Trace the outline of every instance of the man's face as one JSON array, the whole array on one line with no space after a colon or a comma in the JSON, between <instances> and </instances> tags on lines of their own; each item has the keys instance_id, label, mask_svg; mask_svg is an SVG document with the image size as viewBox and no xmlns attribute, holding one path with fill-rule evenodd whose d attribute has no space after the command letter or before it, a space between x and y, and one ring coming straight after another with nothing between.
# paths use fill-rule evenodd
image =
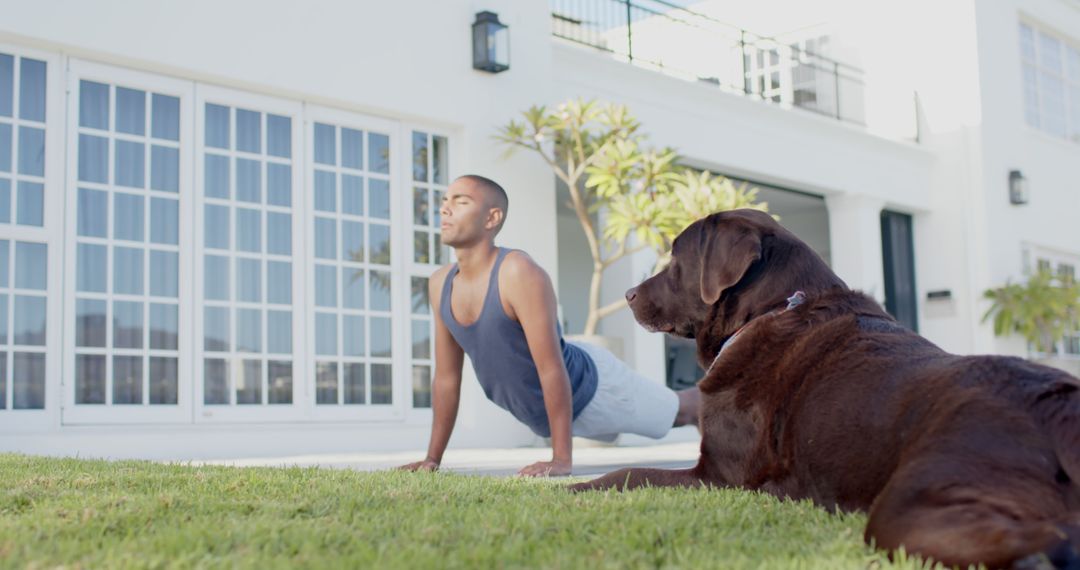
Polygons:
<instances>
[{"instance_id":1,"label":"man's face","mask_svg":"<svg viewBox=\"0 0 1080 570\"><path fill-rule=\"evenodd\" d=\"M462 247L472 245L487 237L490 231L494 230L498 222L486 192L467 179L460 179L454 181L448 188L440 208L441 220L442 243L450 247Z\"/></svg>"}]
</instances>

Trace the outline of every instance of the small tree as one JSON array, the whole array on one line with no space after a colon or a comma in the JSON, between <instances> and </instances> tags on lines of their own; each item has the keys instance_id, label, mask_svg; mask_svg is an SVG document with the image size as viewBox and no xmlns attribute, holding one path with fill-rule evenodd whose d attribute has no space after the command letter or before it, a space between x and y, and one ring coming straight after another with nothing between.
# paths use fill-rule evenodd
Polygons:
<instances>
[{"instance_id":1,"label":"small tree","mask_svg":"<svg viewBox=\"0 0 1080 570\"><path fill-rule=\"evenodd\" d=\"M626 306L623 297L601 306L600 295L604 271L623 257L651 248L658 254L657 269L664 263L673 239L692 222L716 211L745 207L767 210L767 204L756 202L756 190L744 184L737 186L725 178L683 167L674 149L649 147L638 122L623 105L592 101L570 100L555 107L535 106L522 113L524 122L512 121L500 129L496 137L506 145L508 154L522 148L534 152L544 159L555 175L569 189L570 203L584 233L593 261L593 269L588 300L589 310L583 333L589 335L595 334L599 321ZM598 228L592 216L603 210L603 226ZM631 234L637 238L635 246L628 245Z\"/></svg>"},{"instance_id":2,"label":"small tree","mask_svg":"<svg viewBox=\"0 0 1080 570\"><path fill-rule=\"evenodd\" d=\"M993 301L993 304L983 317L983 322L992 317L995 336L1003 336L1014 333L1022 335L1038 353L1051 353L1067 331L1075 327L1080 315L1080 285L1071 280L1063 281L1048 271L1042 269L1029 277L1025 285L1008 283L1004 286L984 291L984 297Z\"/></svg>"}]
</instances>

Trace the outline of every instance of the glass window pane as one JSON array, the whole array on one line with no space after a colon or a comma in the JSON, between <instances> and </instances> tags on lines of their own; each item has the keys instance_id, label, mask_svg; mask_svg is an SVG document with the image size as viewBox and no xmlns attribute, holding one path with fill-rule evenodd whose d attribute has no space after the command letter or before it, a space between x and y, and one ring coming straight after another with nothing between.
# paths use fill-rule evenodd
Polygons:
<instances>
[{"instance_id":1,"label":"glass window pane","mask_svg":"<svg viewBox=\"0 0 1080 570\"><path fill-rule=\"evenodd\" d=\"M0 53L0 116L12 117L13 111L14 63L14 56ZM0 405L0 410L4 407Z\"/></svg>"},{"instance_id":2,"label":"glass window pane","mask_svg":"<svg viewBox=\"0 0 1080 570\"><path fill-rule=\"evenodd\" d=\"M1039 47L1040 63L1042 67L1059 75L1063 74L1061 56L1061 42L1055 38L1039 33Z\"/></svg>"},{"instance_id":3,"label":"glass window pane","mask_svg":"<svg viewBox=\"0 0 1080 570\"><path fill-rule=\"evenodd\" d=\"M326 259L336 259L336 225L335 220L324 218L315 218L315 253L316 257Z\"/></svg>"},{"instance_id":4,"label":"glass window pane","mask_svg":"<svg viewBox=\"0 0 1080 570\"><path fill-rule=\"evenodd\" d=\"M390 296L391 284L391 276L389 272L379 271L370 271L370 289L371 293L370 306L371 310L382 311L389 311L391 304Z\"/></svg>"},{"instance_id":5,"label":"glass window pane","mask_svg":"<svg viewBox=\"0 0 1080 570\"><path fill-rule=\"evenodd\" d=\"M316 404L338 404L337 362L319 362L316 366Z\"/></svg>"},{"instance_id":6,"label":"glass window pane","mask_svg":"<svg viewBox=\"0 0 1080 570\"><path fill-rule=\"evenodd\" d=\"M241 366L239 367L236 382L236 403L239 405L246 405L261 404L262 396L262 362L259 360L252 360L246 359L241 362Z\"/></svg>"},{"instance_id":7,"label":"glass window pane","mask_svg":"<svg viewBox=\"0 0 1080 570\"><path fill-rule=\"evenodd\" d=\"M205 155L205 173L204 177L205 191L205 196L215 198L227 199L230 197L229 184L229 160L227 157L210 154Z\"/></svg>"},{"instance_id":8,"label":"glass window pane","mask_svg":"<svg viewBox=\"0 0 1080 570\"><path fill-rule=\"evenodd\" d=\"M179 236L178 217L178 200L153 197L151 201L151 224L150 233L151 241L155 243L177 245Z\"/></svg>"},{"instance_id":9,"label":"glass window pane","mask_svg":"<svg viewBox=\"0 0 1080 570\"><path fill-rule=\"evenodd\" d=\"M0 287L8 287L8 277L10 253L10 242L7 240L0 240Z\"/></svg>"},{"instance_id":10,"label":"glass window pane","mask_svg":"<svg viewBox=\"0 0 1080 570\"><path fill-rule=\"evenodd\" d=\"M315 326L316 354L321 355L337 355L337 316L333 314L323 313L316 313Z\"/></svg>"},{"instance_id":11,"label":"glass window pane","mask_svg":"<svg viewBox=\"0 0 1080 570\"><path fill-rule=\"evenodd\" d=\"M12 409L44 409L45 397L46 354L42 353L29 353L15 352L13 362L13 386Z\"/></svg>"},{"instance_id":12,"label":"glass window pane","mask_svg":"<svg viewBox=\"0 0 1080 570\"><path fill-rule=\"evenodd\" d=\"M363 177L347 175L342 175L342 205L341 209L343 213L355 215L363 215Z\"/></svg>"},{"instance_id":13,"label":"glass window pane","mask_svg":"<svg viewBox=\"0 0 1080 570\"><path fill-rule=\"evenodd\" d=\"M179 192L179 149L154 145L151 148L151 176L150 185L152 189L171 192Z\"/></svg>"},{"instance_id":14,"label":"glass window pane","mask_svg":"<svg viewBox=\"0 0 1080 570\"><path fill-rule=\"evenodd\" d=\"M345 404L364 404L366 400L365 373L365 365L361 363L343 363L343 395Z\"/></svg>"},{"instance_id":15,"label":"glass window pane","mask_svg":"<svg viewBox=\"0 0 1080 570\"><path fill-rule=\"evenodd\" d=\"M0 177L0 223L9 223L11 219L11 184L9 180Z\"/></svg>"},{"instance_id":16,"label":"glass window pane","mask_svg":"<svg viewBox=\"0 0 1080 570\"><path fill-rule=\"evenodd\" d=\"M389 174L390 154L388 136L374 133L369 133L368 146L368 171L378 173Z\"/></svg>"},{"instance_id":17,"label":"glass window pane","mask_svg":"<svg viewBox=\"0 0 1080 570\"><path fill-rule=\"evenodd\" d=\"M262 329L262 314L261 310L255 309L236 309L236 351L241 352L262 352L262 347L261 337Z\"/></svg>"},{"instance_id":18,"label":"glass window pane","mask_svg":"<svg viewBox=\"0 0 1080 570\"><path fill-rule=\"evenodd\" d=\"M440 228L441 222L441 209L445 193L439 190L435 190L433 194L433 204L432 211L433 221L432 226L435 228Z\"/></svg>"},{"instance_id":19,"label":"glass window pane","mask_svg":"<svg viewBox=\"0 0 1080 570\"><path fill-rule=\"evenodd\" d=\"M151 303L149 319L150 349L176 350L178 346L178 306L174 304Z\"/></svg>"},{"instance_id":20,"label":"glass window pane","mask_svg":"<svg viewBox=\"0 0 1080 570\"><path fill-rule=\"evenodd\" d=\"M117 140L115 144L116 151L114 177L115 184L135 188L145 188L145 178L144 169L145 165L144 144L129 141Z\"/></svg>"},{"instance_id":21,"label":"glass window pane","mask_svg":"<svg viewBox=\"0 0 1080 570\"><path fill-rule=\"evenodd\" d=\"M261 162L255 160L245 159L237 159L236 163L237 175L236 200L257 203L261 203Z\"/></svg>"},{"instance_id":22,"label":"glass window pane","mask_svg":"<svg viewBox=\"0 0 1080 570\"><path fill-rule=\"evenodd\" d=\"M149 404L154 405L174 405L178 403L178 359L173 357L150 357L149 382Z\"/></svg>"},{"instance_id":23,"label":"glass window pane","mask_svg":"<svg viewBox=\"0 0 1080 570\"><path fill-rule=\"evenodd\" d=\"M42 61L20 57L20 90L19 94L20 100L20 118L35 121L45 121L46 111L46 63Z\"/></svg>"},{"instance_id":24,"label":"glass window pane","mask_svg":"<svg viewBox=\"0 0 1080 570\"><path fill-rule=\"evenodd\" d=\"M392 346L391 322L390 318L375 317L370 318L371 332L371 356L376 357L390 357Z\"/></svg>"},{"instance_id":25,"label":"glass window pane","mask_svg":"<svg viewBox=\"0 0 1080 570\"><path fill-rule=\"evenodd\" d=\"M333 212L336 210L335 198L336 194L336 178L335 173L316 170L314 179L315 199L315 208L320 211Z\"/></svg>"},{"instance_id":26,"label":"glass window pane","mask_svg":"<svg viewBox=\"0 0 1080 570\"><path fill-rule=\"evenodd\" d=\"M315 270L315 283L316 305L324 307L337 307L336 290L336 276L337 274L335 266L320 265L316 265Z\"/></svg>"},{"instance_id":27,"label":"glass window pane","mask_svg":"<svg viewBox=\"0 0 1080 570\"><path fill-rule=\"evenodd\" d=\"M237 135L236 146L237 150L260 154L262 153L261 120L261 113L242 109L236 109L236 125Z\"/></svg>"},{"instance_id":28,"label":"glass window pane","mask_svg":"<svg viewBox=\"0 0 1080 570\"><path fill-rule=\"evenodd\" d=\"M179 125L180 119L179 98L155 93L152 97L152 123L151 134L155 138L175 141L179 141Z\"/></svg>"},{"instance_id":29,"label":"glass window pane","mask_svg":"<svg viewBox=\"0 0 1080 570\"><path fill-rule=\"evenodd\" d=\"M17 202L18 206L17 213L17 223L22 225L35 226L39 227L43 226L44 204L44 186L40 183L23 181L19 181Z\"/></svg>"},{"instance_id":30,"label":"glass window pane","mask_svg":"<svg viewBox=\"0 0 1080 570\"><path fill-rule=\"evenodd\" d=\"M47 244L16 242L15 284L16 288L45 290L47 285Z\"/></svg>"},{"instance_id":31,"label":"glass window pane","mask_svg":"<svg viewBox=\"0 0 1080 570\"><path fill-rule=\"evenodd\" d=\"M113 247L114 259L113 293L142 295L144 290L144 261L143 250L124 247Z\"/></svg>"},{"instance_id":32,"label":"glass window pane","mask_svg":"<svg viewBox=\"0 0 1080 570\"><path fill-rule=\"evenodd\" d=\"M19 161L19 173L34 176L44 176L45 152L45 133L43 129L21 126L19 130L19 145L18 149Z\"/></svg>"},{"instance_id":33,"label":"glass window pane","mask_svg":"<svg viewBox=\"0 0 1080 570\"><path fill-rule=\"evenodd\" d=\"M433 136L433 181L437 184L447 185L448 177L448 143L446 137L438 136Z\"/></svg>"},{"instance_id":34,"label":"glass window pane","mask_svg":"<svg viewBox=\"0 0 1080 570\"><path fill-rule=\"evenodd\" d=\"M389 182L384 180L374 179L369 179L369 186L368 190L369 198L369 215L374 218L384 219L388 220L390 216L390 199Z\"/></svg>"},{"instance_id":35,"label":"glass window pane","mask_svg":"<svg viewBox=\"0 0 1080 570\"><path fill-rule=\"evenodd\" d=\"M413 366L412 391L414 408L431 408L431 371L429 366Z\"/></svg>"},{"instance_id":36,"label":"glass window pane","mask_svg":"<svg viewBox=\"0 0 1080 570\"><path fill-rule=\"evenodd\" d=\"M363 132L347 128L341 128L342 148L342 166L359 170L363 170Z\"/></svg>"},{"instance_id":37,"label":"glass window pane","mask_svg":"<svg viewBox=\"0 0 1080 570\"><path fill-rule=\"evenodd\" d=\"M144 201L142 196L122 193L115 193L114 198L114 224L113 237L117 239L143 241L144 219Z\"/></svg>"},{"instance_id":38,"label":"glass window pane","mask_svg":"<svg viewBox=\"0 0 1080 570\"><path fill-rule=\"evenodd\" d=\"M121 87L116 87L116 132L138 135L145 135L146 103L145 92Z\"/></svg>"},{"instance_id":39,"label":"glass window pane","mask_svg":"<svg viewBox=\"0 0 1080 570\"><path fill-rule=\"evenodd\" d=\"M205 146L226 149L230 149L230 118L229 108L227 107L207 103L205 109L206 113L205 118Z\"/></svg>"},{"instance_id":40,"label":"glass window pane","mask_svg":"<svg viewBox=\"0 0 1080 570\"><path fill-rule=\"evenodd\" d=\"M108 193L101 191L79 188L78 193L78 202L77 225L78 235L103 238L107 237L108 217Z\"/></svg>"},{"instance_id":41,"label":"glass window pane","mask_svg":"<svg viewBox=\"0 0 1080 570\"><path fill-rule=\"evenodd\" d=\"M211 300L229 300L229 258L220 256L210 255L206 255L204 259L205 266L204 279L204 298Z\"/></svg>"},{"instance_id":42,"label":"glass window pane","mask_svg":"<svg viewBox=\"0 0 1080 570\"><path fill-rule=\"evenodd\" d=\"M364 244L363 239L364 227L362 223L356 222L342 221L342 259L346 261L359 262L364 262Z\"/></svg>"},{"instance_id":43,"label":"glass window pane","mask_svg":"<svg viewBox=\"0 0 1080 570\"><path fill-rule=\"evenodd\" d=\"M267 154L280 157L287 158L291 158L291 120L289 117L267 114Z\"/></svg>"},{"instance_id":44,"label":"glass window pane","mask_svg":"<svg viewBox=\"0 0 1080 570\"><path fill-rule=\"evenodd\" d=\"M46 341L46 297L15 295L14 300L14 306L13 343L20 345L44 346Z\"/></svg>"},{"instance_id":45,"label":"glass window pane","mask_svg":"<svg viewBox=\"0 0 1080 570\"><path fill-rule=\"evenodd\" d=\"M428 278L411 276L411 313L425 315L430 314L428 288Z\"/></svg>"},{"instance_id":46,"label":"glass window pane","mask_svg":"<svg viewBox=\"0 0 1080 570\"><path fill-rule=\"evenodd\" d=\"M216 405L229 404L229 373L226 360L217 358L207 358L204 362L204 404L209 405Z\"/></svg>"},{"instance_id":47,"label":"glass window pane","mask_svg":"<svg viewBox=\"0 0 1080 570\"><path fill-rule=\"evenodd\" d=\"M392 370L390 364L371 364L371 404L392 404Z\"/></svg>"},{"instance_id":48,"label":"glass window pane","mask_svg":"<svg viewBox=\"0 0 1080 570\"><path fill-rule=\"evenodd\" d=\"M268 361L268 404L292 404L292 363L287 361Z\"/></svg>"},{"instance_id":49,"label":"glass window pane","mask_svg":"<svg viewBox=\"0 0 1080 570\"><path fill-rule=\"evenodd\" d=\"M291 167L288 165L277 164L271 162L267 164L267 203L273 205L287 207L291 206Z\"/></svg>"},{"instance_id":50,"label":"glass window pane","mask_svg":"<svg viewBox=\"0 0 1080 570\"><path fill-rule=\"evenodd\" d=\"M347 315L343 315L343 354L347 356L364 356L366 352L365 329L365 317L361 316Z\"/></svg>"},{"instance_id":51,"label":"glass window pane","mask_svg":"<svg viewBox=\"0 0 1080 570\"><path fill-rule=\"evenodd\" d=\"M370 248L369 259L371 263L375 264L390 265L391 255L390 230L388 226L377 224L369 224L370 238Z\"/></svg>"},{"instance_id":52,"label":"glass window pane","mask_svg":"<svg viewBox=\"0 0 1080 570\"><path fill-rule=\"evenodd\" d=\"M279 255L291 255L291 238L292 234L291 223L291 215L287 214L272 212L267 212L267 249L268 253Z\"/></svg>"},{"instance_id":53,"label":"glass window pane","mask_svg":"<svg viewBox=\"0 0 1080 570\"><path fill-rule=\"evenodd\" d=\"M365 307L364 296L364 289L365 283L364 274L364 270L360 269L342 268L342 306L346 308L355 309L362 309Z\"/></svg>"},{"instance_id":54,"label":"glass window pane","mask_svg":"<svg viewBox=\"0 0 1080 570\"><path fill-rule=\"evenodd\" d=\"M413 205L414 219L413 223L416 225L425 226L429 226L429 207L430 209L429 193L426 188L416 187L413 192Z\"/></svg>"},{"instance_id":55,"label":"glass window pane","mask_svg":"<svg viewBox=\"0 0 1080 570\"><path fill-rule=\"evenodd\" d=\"M430 256L429 234L425 231L415 231L413 243L413 261L419 263L431 263Z\"/></svg>"},{"instance_id":56,"label":"glass window pane","mask_svg":"<svg viewBox=\"0 0 1080 570\"><path fill-rule=\"evenodd\" d=\"M89 81L81 79L79 98L79 126L105 130L109 130L109 86L104 84Z\"/></svg>"},{"instance_id":57,"label":"glass window pane","mask_svg":"<svg viewBox=\"0 0 1080 570\"><path fill-rule=\"evenodd\" d=\"M290 311L276 311L272 310L267 312L267 352L279 354L292 354L292 315Z\"/></svg>"},{"instance_id":58,"label":"glass window pane","mask_svg":"<svg viewBox=\"0 0 1080 570\"><path fill-rule=\"evenodd\" d=\"M103 293L107 291L107 251L106 246L79 243L77 247L77 290L85 292L96 292Z\"/></svg>"},{"instance_id":59,"label":"glass window pane","mask_svg":"<svg viewBox=\"0 0 1080 570\"><path fill-rule=\"evenodd\" d=\"M9 306L8 301L10 297L6 294L0 294L0 345L6 345L8 342L8 324ZM0 354L4 354L1 350ZM4 409L1 405L0 409Z\"/></svg>"},{"instance_id":60,"label":"glass window pane","mask_svg":"<svg viewBox=\"0 0 1080 570\"><path fill-rule=\"evenodd\" d=\"M108 164L109 150L108 139L84 134L79 134L78 163L78 178L82 181L101 183L108 183Z\"/></svg>"},{"instance_id":61,"label":"glass window pane","mask_svg":"<svg viewBox=\"0 0 1080 570\"><path fill-rule=\"evenodd\" d=\"M236 259L236 299L245 302L262 302L262 289L261 285L262 269L262 264L261 260L255 259Z\"/></svg>"},{"instance_id":62,"label":"glass window pane","mask_svg":"<svg viewBox=\"0 0 1080 570\"><path fill-rule=\"evenodd\" d=\"M143 360L141 356L113 356L113 403L118 405L125 404L142 404Z\"/></svg>"},{"instance_id":63,"label":"glass window pane","mask_svg":"<svg viewBox=\"0 0 1080 570\"><path fill-rule=\"evenodd\" d=\"M76 303L75 343L76 347L104 347L108 328L108 317L106 304L104 300L96 299L78 299Z\"/></svg>"},{"instance_id":64,"label":"glass window pane","mask_svg":"<svg viewBox=\"0 0 1080 570\"><path fill-rule=\"evenodd\" d=\"M414 131L412 135L413 169L413 180L423 182L428 182L428 137L426 133Z\"/></svg>"},{"instance_id":65,"label":"glass window pane","mask_svg":"<svg viewBox=\"0 0 1080 570\"><path fill-rule=\"evenodd\" d=\"M326 124L316 123L314 127L314 149L315 147L314 160L317 163L331 165L336 165L335 127Z\"/></svg>"},{"instance_id":66,"label":"glass window pane","mask_svg":"<svg viewBox=\"0 0 1080 570\"><path fill-rule=\"evenodd\" d=\"M257 253L262 251L261 236L261 211L242 208L236 208L236 246L237 250Z\"/></svg>"},{"instance_id":67,"label":"glass window pane","mask_svg":"<svg viewBox=\"0 0 1080 570\"><path fill-rule=\"evenodd\" d=\"M426 320L414 319L412 322L412 342L411 349L413 359L431 359L431 345L430 322Z\"/></svg>"},{"instance_id":68,"label":"glass window pane","mask_svg":"<svg viewBox=\"0 0 1080 570\"><path fill-rule=\"evenodd\" d=\"M267 302L277 304L284 304L288 305L292 303L291 296L292 282L291 263L287 262L267 261Z\"/></svg>"},{"instance_id":69,"label":"glass window pane","mask_svg":"<svg viewBox=\"0 0 1080 570\"><path fill-rule=\"evenodd\" d=\"M113 301L113 346L117 348L143 348L143 304L139 302Z\"/></svg>"},{"instance_id":70,"label":"glass window pane","mask_svg":"<svg viewBox=\"0 0 1080 570\"><path fill-rule=\"evenodd\" d=\"M208 306L204 308L204 350L209 351L224 351L226 352L230 350L230 342L229 309L222 307L218 307Z\"/></svg>"},{"instance_id":71,"label":"glass window pane","mask_svg":"<svg viewBox=\"0 0 1080 570\"><path fill-rule=\"evenodd\" d=\"M0 123L0 172L11 172L12 166L12 151L13 147L12 140L13 133L12 126L4 123Z\"/></svg>"},{"instance_id":72,"label":"glass window pane","mask_svg":"<svg viewBox=\"0 0 1080 570\"><path fill-rule=\"evenodd\" d=\"M106 404L106 355L76 355L75 385L75 398L76 404Z\"/></svg>"},{"instance_id":73,"label":"glass window pane","mask_svg":"<svg viewBox=\"0 0 1080 570\"><path fill-rule=\"evenodd\" d=\"M204 225L206 234L205 239L206 243L206 247L213 248L230 249L230 223L229 208L225 206L220 206L208 204L205 207L205 220Z\"/></svg>"},{"instance_id":74,"label":"glass window pane","mask_svg":"<svg viewBox=\"0 0 1080 570\"><path fill-rule=\"evenodd\" d=\"M178 298L179 275L178 270L179 256L177 252L151 250L150 255L150 294L156 296Z\"/></svg>"}]
</instances>

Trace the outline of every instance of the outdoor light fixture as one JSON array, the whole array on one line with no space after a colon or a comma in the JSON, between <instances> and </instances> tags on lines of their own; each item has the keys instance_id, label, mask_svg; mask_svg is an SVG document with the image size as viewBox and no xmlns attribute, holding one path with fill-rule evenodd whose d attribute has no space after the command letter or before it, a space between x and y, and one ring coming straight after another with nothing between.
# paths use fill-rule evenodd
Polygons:
<instances>
[{"instance_id":1,"label":"outdoor light fixture","mask_svg":"<svg viewBox=\"0 0 1080 570\"><path fill-rule=\"evenodd\" d=\"M473 68L493 73L498 73L509 69L509 36L508 27L500 22L497 14L489 11L483 11L476 14L476 19L472 26L473 36Z\"/></svg>"},{"instance_id":2,"label":"outdoor light fixture","mask_svg":"<svg viewBox=\"0 0 1080 570\"><path fill-rule=\"evenodd\" d=\"M1027 180L1019 170L1011 170L1009 173L1009 196L1011 204L1018 205L1029 203L1029 192Z\"/></svg>"}]
</instances>

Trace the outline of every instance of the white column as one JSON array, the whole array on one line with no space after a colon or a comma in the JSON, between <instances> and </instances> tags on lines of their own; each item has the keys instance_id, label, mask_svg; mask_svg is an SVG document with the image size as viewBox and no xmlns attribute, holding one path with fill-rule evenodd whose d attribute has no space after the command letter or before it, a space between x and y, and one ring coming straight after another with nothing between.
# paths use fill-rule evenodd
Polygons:
<instances>
[{"instance_id":1,"label":"white column","mask_svg":"<svg viewBox=\"0 0 1080 570\"><path fill-rule=\"evenodd\" d=\"M883 304L885 295L882 251L880 215L885 203L880 199L859 195L826 195L826 204L828 212L831 259L832 268L850 288L863 291Z\"/></svg>"}]
</instances>

